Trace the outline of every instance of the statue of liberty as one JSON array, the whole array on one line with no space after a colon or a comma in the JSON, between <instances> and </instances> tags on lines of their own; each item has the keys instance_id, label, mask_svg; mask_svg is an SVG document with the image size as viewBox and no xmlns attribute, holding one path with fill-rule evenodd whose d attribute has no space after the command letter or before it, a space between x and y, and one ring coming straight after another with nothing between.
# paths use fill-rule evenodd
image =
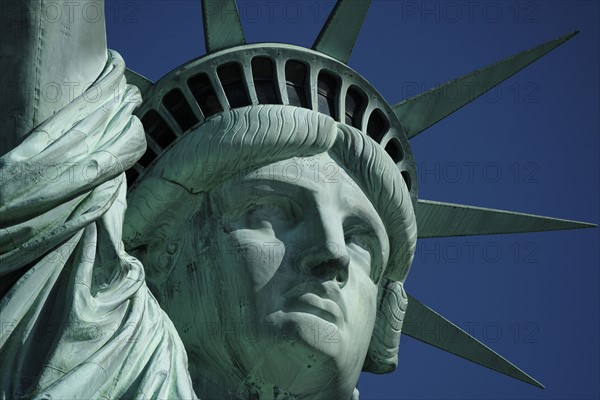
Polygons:
<instances>
[{"instance_id":1,"label":"statue of liberty","mask_svg":"<svg viewBox=\"0 0 600 400\"><path fill-rule=\"evenodd\" d=\"M391 107L367 81L346 65L370 3L340 0L311 49L282 44L246 44L234 1L202 2L207 55L182 65L154 84L128 70L118 53L106 49L103 20L93 24L65 13L59 23L48 18L47 4L29 1L14 4L16 17L2 27L3 74L17 82L14 96L2 98L0 158L0 297L0 393L7 398L359 398L356 386L361 371L387 373L396 369L401 332L497 371L538 386L537 381L405 292L404 287L418 238L579 228L589 224L418 199L416 172L409 140L460 107L572 37L567 35L445 84L480 83L481 92L446 105L433 90ZM453 333L453 341L423 335L420 327L438 323ZM101 8L101 0L88 3Z\"/></svg>"}]
</instances>

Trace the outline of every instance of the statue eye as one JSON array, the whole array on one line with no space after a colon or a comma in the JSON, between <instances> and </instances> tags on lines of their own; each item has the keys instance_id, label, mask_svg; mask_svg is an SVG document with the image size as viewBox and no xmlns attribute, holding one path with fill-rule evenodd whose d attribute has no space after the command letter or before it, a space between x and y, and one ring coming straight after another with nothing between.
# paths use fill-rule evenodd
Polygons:
<instances>
[{"instance_id":1,"label":"statue eye","mask_svg":"<svg viewBox=\"0 0 600 400\"><path fill-rule=\"evenodd\" d=\"M372 260L373 254L373 247L371 242L366 232L347 232L345 236L345 240L346 246L353 254L358 259L361 264L368 265L369 271L371 267L370 265Z\"/></svg>"},{"instance_id":2,"label":"statue eye","mask_svg":"<svg viewBox=\"0 0 600 400\"><path fill-rule=\"evenodd\" d=\"M378 249L377 240L372 231L364 227L360 224L352 224L346 229L345 236L345 242L352 261L363 268L375 283L378 283L382 270L377 253Z\"/></svg>"},{"instance_id":3,"label":"statue eye","mask_svg":"<svg viewBox=\"0 0 600 400\"><path fill-rule=\"evenodd\" d=\"M362 234L358 233L360 234L353 234L347 235L345 239L347 245L349 244L353 244L370 253L372 253L372 247L366 234Z\"/></svg>"},{"instance_id":4,"label":"statue eye","mask_svg":"<svg viewBox=\"0 0 600 400\"><path fill-rule=\"evenodd\" d=\"M249 228L256 229L269 227L274 228L291 228L296 224L299 218L300 208L288 198L283 196L275 196L261 199L257 202L250 205L245 211L246 219Z\"/></svg>"}]
</instances>

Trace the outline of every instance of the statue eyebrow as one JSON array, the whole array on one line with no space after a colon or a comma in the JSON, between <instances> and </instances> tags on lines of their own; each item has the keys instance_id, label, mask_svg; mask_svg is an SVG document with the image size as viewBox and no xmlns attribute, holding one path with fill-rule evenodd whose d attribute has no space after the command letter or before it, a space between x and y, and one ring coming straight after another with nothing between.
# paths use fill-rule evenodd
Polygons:
<instances>
[{"instance_id":1,"label":"statue eyebrow","mask_svg":"<svg viewBox=\"0 0 600 400\"><path fill-rule=\"evenodd\" d=\"M224 206L223 212L227 212L232 211L247 203L265 196L273 197L274 196L280 196L285 197L299 204L304 201L308 201L307 196L303 195L303 191L311 191L310 188L301 187L292 183L279 180L262 178L250 178L248 179L241 179L235 182L235 189L239 194L235 196L228 196L225 194L230 191L231 187L221 187L217 190ZM282 191L278 190L277 185L287 190Z\"/></svg>"},{"instance_id":2,"label":"statue eyebrow","mask_svg":"<svg viewBox=\"0 0 600 400\"><path fill-rule=\"evenodd\" d=\"M343 192L340 197L341 201L350 209L356 211L353 215L359 218L366 220L369 224L374 232L377 232L378 228L381 228L387 235L387 231L381 217L377 211L371 200L367 198L361 190L361 194L366 198L371 207L366 207L362 206L360 202L355 201L355 197L349 195Z\"/></svg>"},{"instance_id":3,"label":"statue eyebrow","mask_svg":"<svg viewBox=\"0 0 600 400\"><path fill-rule=\"evenodd\" d=\"M257 189L266 193L270 193L275 192L279 189L283 189L284 193L293 193L300 196L302 192L316 193L317 188L302 186L296 184L297 181L282 179L275 176L270 178L263 177L262 174L256 177L250 176L241 179L236 183L241 186L253 186ZM312 183L302 179L302 183Z\"/></svg>"},{"instance_id":4,"label":"statue eyebrow","mask_svg":"<svg viewBox=\"0 0 600 400\"><path fill-rule=\"evenodd\" d=\"M355 208L356 212L351 213L344 219L344 227L348 226L349 231L354 225L360 225L368 230L368 233L373 235L379 243L379 248L383 251L386 242L389 248L389 238L385 226L381 223L369 213L361 207L362 208Z\"/></svg>"}]
</instances>

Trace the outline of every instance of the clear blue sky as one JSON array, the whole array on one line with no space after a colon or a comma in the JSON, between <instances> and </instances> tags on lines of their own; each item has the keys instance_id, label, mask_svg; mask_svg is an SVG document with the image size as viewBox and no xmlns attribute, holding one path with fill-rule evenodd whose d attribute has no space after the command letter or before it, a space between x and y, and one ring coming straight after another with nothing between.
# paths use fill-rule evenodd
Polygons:
<instances>
[{"instance_id":1,"label":"clear blue sky","mask_svg":"<svg viewBox=\"0 0 600 400\"><path fill-rule=\"evenodd\" d=\"M422 134L411 142L420 173L419 184L421 198L484 206L598 223L599 161L599 82L600 14L598 1L496 1L470 2L374 1L349 64L369 80L391 104L495 61L580 28L582 33L499 87ZM599 397L600 324L599 229L421 241L406 287L409 292L479 338L546 385L546 390L534 388L405 337L401 345L399 369L394 373L380 376L364 374L359 385L362 399L459 399L595 399ZM155 80L181 64L205 53L199 1L107 1L108 46L122 53L129 67ZM334 2L302 1L240 1L242 21L248 42L284 42L311 47Z\"/></svg>"}]
</instances>

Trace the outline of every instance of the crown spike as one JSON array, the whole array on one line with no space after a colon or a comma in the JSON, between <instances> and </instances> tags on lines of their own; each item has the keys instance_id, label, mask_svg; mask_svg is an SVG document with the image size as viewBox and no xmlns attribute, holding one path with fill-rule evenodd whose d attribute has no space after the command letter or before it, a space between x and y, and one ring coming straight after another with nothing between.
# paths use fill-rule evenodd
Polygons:
<instances>
[{"instance_id":1,"label":"crown spike","mask_svg":"<svg viewBox=\"0 0 600 400\"><path fill-rule=\"evenodd\" d=\"M235 0L202 0L202 10L206 53L212 53L224 49L246 44L238 10Z\"/></svg>"},{"instance_id":2,"label":"crown spike","mask_svg":"<svg viewBox=\"0 0 600 400\"><path fill-rule=\"evenodd\" d=\"M366 16L371 0L338 0L336 4L314 44L312 49L328 55L346 64L350 58L353 48Z\"/></svg>"},{"instance_id":3,"label":"crown spike","mask_svg":"<svg viewBox=\"0 0 600 400\"><path fill-rule=\"evenodd\" d=\"M402 333L423 342L460 357L485 367L543 389L543 385L497 353L460 328L414 298L408 294L408 306L403 324Z\"/></svg>"},{"instance_id":4,"label":"crown spike","mask_svg":"<svg viewBox=\"0 0 600 400\"><path fill-rule=\"evenodd\" d=\"M594 224L514 212L455 204L423 200L418 200L416 211L417 224L419 228L418 237L423 238L496 234L533 232L544 231L589 228L597 227Z\"/></svg>"},{"instance_id":5,"label":"crown spike","mask_svg":"<svg viewBox=\"0 0 600 400\"><path fill-rule=\"evenodd\" d=\"M537 60L558 46L576 35L580 31L575 31L556 39L504 59L494 64L485 67L403 101L392 107L396 115L403 126L409 139L413 137L456 111ZM448 101L443 93L459 93L459 97Z\"/></svg>"}]
</instances>

